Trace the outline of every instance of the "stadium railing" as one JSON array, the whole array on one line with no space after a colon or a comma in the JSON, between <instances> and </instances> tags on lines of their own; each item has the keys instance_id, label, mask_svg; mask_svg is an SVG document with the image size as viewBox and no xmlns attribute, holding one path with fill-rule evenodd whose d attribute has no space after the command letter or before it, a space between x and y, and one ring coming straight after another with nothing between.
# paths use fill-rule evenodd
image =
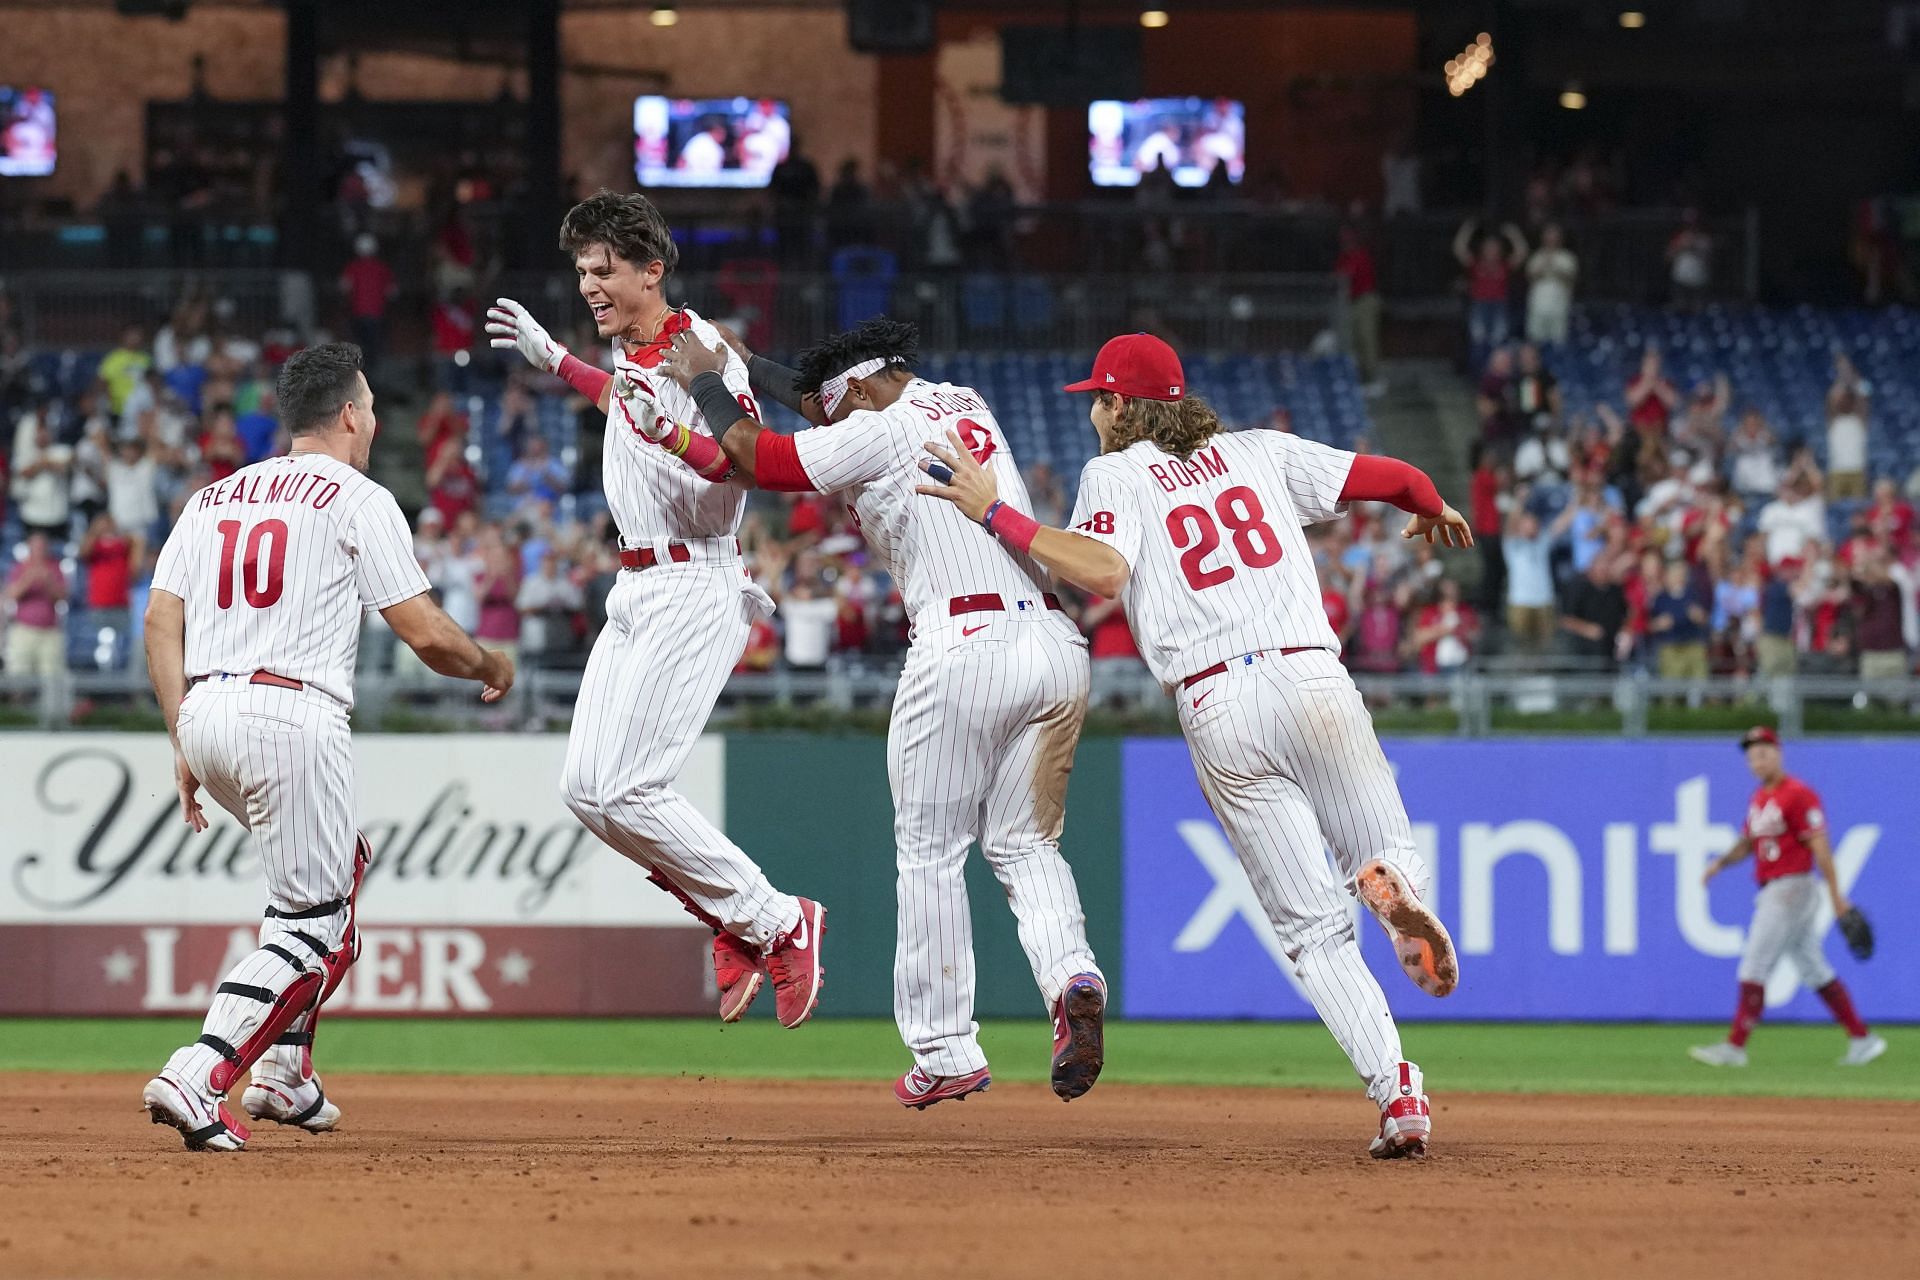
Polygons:
<instances>
[{"instance_id":1,"label":"stadium railing","mask_svg":"<svg viewBox=\"0 0 1920 1280\"><path fill-rule=\"evenodd\" d=\"M1664 680L1643 673L1467 673L1355 675L1382 731L1447 733L1470 737L1531 730L1633 737L1661 732L1733 730L1754 722L1776 723L1784 732L1920 733L1920 679L1868 682L1842 675ZM527 666L508 699L491 707L480 704L469 686L427 675L362 674L356 683L356 723L370 730L409 731L472 729L534 731L562 729L569 723L580 685L579 671ZM819 671L778 670L734 675L721 696L715 727L881 725L898 680L898 662L841 663ZM50 679L0 677L0 728L158 729L159 721L150 690L140 672L76 672ZM1140 663L1102 661L1094 663L1092 702L1097 724L1172 731L1173 707Z\"/></svg>"}]
</instances>

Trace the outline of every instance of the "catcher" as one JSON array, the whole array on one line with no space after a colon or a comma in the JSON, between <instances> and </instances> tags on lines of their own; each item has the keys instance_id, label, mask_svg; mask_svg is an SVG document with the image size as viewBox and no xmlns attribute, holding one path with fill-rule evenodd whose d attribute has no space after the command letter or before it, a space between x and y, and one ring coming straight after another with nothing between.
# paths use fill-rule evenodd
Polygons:
<instances>
[{"instance_id":1,"label":"catcher","mask_svg":"<svg viewBox=\"0 0 1920 1280\"><path fill-rule=\"evenodd\" d=\"M1786 774L1778 735L1772 728L1755 727L1740 739L1748 766L1760 783L1753 795L1741 839L1706 868L1705 881L1755 852L1759 888L1739 970L1739 1003L1726 1042L1690 1049L1691 1058L1711 1066L1747 1066L1746 1041L1764 1011L1766 981L1782 957L1791 958L1807 987L1816 992L1851 1038L1839 1065L1862 1066L1885 1053L1886 1039L1871 1032L1855 1011L1850 994L1823 955L1818 872L1849 950L1862 962L1873 955L1873 931L1864 916L1847 901L1839 881L1819 796L1803 782Z\"/></svg>"}]
</instances>

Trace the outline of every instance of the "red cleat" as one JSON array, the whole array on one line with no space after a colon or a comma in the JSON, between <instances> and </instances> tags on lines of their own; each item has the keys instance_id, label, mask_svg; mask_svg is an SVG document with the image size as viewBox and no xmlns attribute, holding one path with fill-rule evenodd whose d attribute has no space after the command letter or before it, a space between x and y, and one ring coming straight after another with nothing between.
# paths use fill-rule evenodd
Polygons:
<instances>
[{"instance_id":1,"label":"red cleat","mask_svg":"<svg viewBox=\"0 0 1920 1280\"><path fill-rule=\"evenodd\" d=\"M765 959L764 968L774 985L777 1019L785 1028L797 1027L809 1018L817 1005L824 974L820 952L824 931L824 908L811 900L799 897L800 919L792 929L775 940Z\"/></svg>"},{"instance_id":2,"label":"red cleat","mask_svg":"<svg viewBox=\"0 0 1920 1280\"><path fill-rule=\"evenodd\" d=\"M1402 875L1383 861L1373 860L1361 869L1355 881L1355 893L1388 932L1400 964L1414 984L1432 996L1443 997L1454 991L1459 979L1459 962L1450 935L1435 913L1423 904Z\"/></svg>"},{"instance_id":3,"label":"red cleat","mask_svg":"<svg viewBox=\"0 0 1920 1280\"><path fill-rule=\"evenodd\" d=\"M1085 1094L1097 1080L1104 1062L1103 1025L1106 990L1102 979L1092 974L1079 974L1069 980L1054 1009L1054 1038L1051 1077L1053 1091L1064 1101L1070 1101Z\"/></svg>"},{"instance_id":4,"label":"red cleat","mask_svg":"<svg viewBox=\"0 0 1920 1280\"><path fill-rule=\"evenodd\" d=\"M1431 1137L1430 1103L1423 1090L1423 1079L1418 1066L1404 1062L1399 1065L1399 1079L1395 1097L1382 1109L1380 1135L1370 1142L1369 1153L1374 1159L1423 1158L1428 1154Z\"/></svg>"},{"instance_id":5,"label":"red cleat","mask_svg":"<svg viewBox=\"0 0 1920 1280\"><path fill-rule=\"evenodd\" d=\"M754 948L728 933L722 931L715 934L713 945L714 974L719 995L719 1017L725 1023L735 1023L746 1013L765 981L766 973L762 960Z\"/></svg>"},{"instance_id":6,"label":"red cleat","mask_svg":"<svg viewBox=\"0 0 1920 1280\"><path fill-rule=\"evenodd\" d=\"M957 1077L933 1077L917 1065L895 1083L894 1092L897 1100L909 1109L922 1110L939 1102L951 1099L960 1100L973 1093L986 1091L992 1082L989 1069L984 1067L972 1073Z\"/></svg>"}]
</instances>

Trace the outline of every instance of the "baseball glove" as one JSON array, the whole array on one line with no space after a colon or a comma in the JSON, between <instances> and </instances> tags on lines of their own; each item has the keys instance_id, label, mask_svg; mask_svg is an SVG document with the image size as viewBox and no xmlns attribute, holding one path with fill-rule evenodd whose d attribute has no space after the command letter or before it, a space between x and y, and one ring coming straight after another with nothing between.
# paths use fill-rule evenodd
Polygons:
<instances>
[{"instance_id":1,"label":"baseball glove","mask_svg":"<svg viewBox=\"0 0 1920 1280\"><path fill-rule=\"evenodd\" d=\"M1869 921L1857 907L1850 907L1845 913L1838 917L1836 922L1849 950L1855 958L1862 961L1869 960L1874 953L1874 933Z\"/></svg>"}]
</instances>

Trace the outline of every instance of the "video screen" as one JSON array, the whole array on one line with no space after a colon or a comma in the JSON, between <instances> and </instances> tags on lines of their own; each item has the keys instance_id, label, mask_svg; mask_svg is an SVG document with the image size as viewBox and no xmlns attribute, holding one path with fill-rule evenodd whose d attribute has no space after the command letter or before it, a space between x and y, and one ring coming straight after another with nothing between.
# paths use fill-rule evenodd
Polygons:
<instances>
[{"instance_id":1,"label":"video screen","mask_svg":"<svg viewBox=\"0 0 1920 1280\"><path fill-rule=\"evenodd\" d=\"M53 93L39 88L0 85L0 176L27 177L45 176L53 173L56 165L56 125Z\"/></svg>"},{"instance_id":2,"label":"video screen","mask_svg":"<svg viewBox=\"0 0 1920 1280\"><path fill-rule=\"evenodd\" d=\"M634 101L635 172L641 187L754 188L767 186L774 167L787 157L791 136L787 103L771 99L688 99L642 94Z\"/></svg>"},{"instance_id":3,"label":"video screen","mask_svg":"<svg viewBox=\"0 0 1920 1280\"><path fill-rule=\"evenodd\" d=\"M1090 174L1097 186L1135 186L1145 174L1159 170L1169 172L1177 186L1204 187L1223 166L1227 179L1236 184L1243 180L1245 165L1244 105L1229 99L1178 98L1129 101L1095 100L1088 111Z\"/></svg>"}]
</instances>

